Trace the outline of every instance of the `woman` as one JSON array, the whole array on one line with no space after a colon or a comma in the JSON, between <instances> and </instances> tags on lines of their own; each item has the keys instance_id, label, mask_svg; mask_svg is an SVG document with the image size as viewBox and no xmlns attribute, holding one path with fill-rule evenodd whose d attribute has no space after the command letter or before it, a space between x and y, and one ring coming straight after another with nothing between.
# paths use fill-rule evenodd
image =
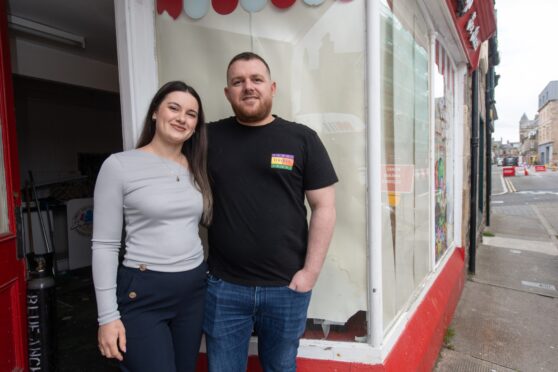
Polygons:
<instances>
[{"instance_id":1,"label":"woman","mask_svg":"<svg viewBox=\"0 0 558 372\"><path fill-rule=\"evenodd\" d=\"M111 155L103 164L96 183L94 199L93 254L93 278L96 292L99 321L98 341L101 354L108 358L118 358L122 371L194 371L201 338L206 281L206 266L198 230L199 223L208 224L211 219L212 198L206 170L207 139L201 100L193 88L180 81L173 81L162 86L152 99L136 149ZM118 265L123 223L126 233L123 263Z\"/></svg>"}]
</instances>

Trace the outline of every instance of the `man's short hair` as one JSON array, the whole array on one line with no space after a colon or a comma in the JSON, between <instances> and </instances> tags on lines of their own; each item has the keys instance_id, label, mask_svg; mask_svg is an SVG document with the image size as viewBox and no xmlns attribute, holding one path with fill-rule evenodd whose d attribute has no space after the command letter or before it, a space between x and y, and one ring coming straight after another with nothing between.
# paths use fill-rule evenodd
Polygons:
<instances>
[{"instance_id":1,"label":"man's short hair","mask_svg":"<svg viewBox=\"0 0 558 372\"><path fill-rule=\"evenodd\" d=\"M228 72L232 64L236 62L237 61L242 60L246 61L253 60L255 59L260 61L264 64L269 75L271 76L269 65L267 63L262 57L255 53L251 52L242 52L233 57L230 61L227 68L227 81L228 79Z\"/></svg>"}]
</instances>

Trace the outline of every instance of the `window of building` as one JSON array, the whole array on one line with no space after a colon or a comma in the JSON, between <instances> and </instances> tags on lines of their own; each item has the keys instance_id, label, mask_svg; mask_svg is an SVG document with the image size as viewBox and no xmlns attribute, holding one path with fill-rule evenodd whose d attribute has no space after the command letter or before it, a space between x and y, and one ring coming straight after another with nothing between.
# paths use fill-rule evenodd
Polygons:
<instances>
[{"instance_id":1,"label":"window of building","mask_svg":"<svg viewBox=\"0 0 558 372\"><path fill-rule=\"evenodd\" d=\"M431 130L429 116L429 41L426 23L416 2L408 0L382 1L381 14L381 39L383 44L381 52L382 98L382 129L383 133L382 156L383 171L382 220L382 236L384 331L388 330L398 314L404 310L422 281L431 269L431 190L430 177L432 170L429 160L431 152Z\"/></svg>"},{"instance_id":2,"label":"window of building","mask_svg":"<svg viewBox=\"0 0 558 372\"><path fill-rule=\"evenodd\" d=\"M222 89L226 84L225 73L229 60L239 52L253 51L265 58L270 66L272 78L278 84L272 112L286 119L306 124L317 132L330 154L340 181L336 186L337 220L334 236L327 259L311 300L306 338L355 341L355 337L366 341L367 329L367 288L366 147L365 0L347 2L328 0L317 6L309 6L299 0L287 9L281 10L270 4L256 13L249 13L240 6L225 17L210 10L203 18L194 20L183 14L175 21L165 13L156 17L155 24L159 83L181 78L196 87L204 102L208 122L233 115ZM421 58L421 67L427 71L427 63Z\"/></svg>"},{"instance_id":3,"label":"window of building","mask_svg":"<svg viewBox=\"0 0 558 372\"><path fill-rule=\"evenodd\" d=\"M436 56L434 76L435 122L434 174L435 204L434 228L435 232L435 258L437 262L451 245L453 241L453 198L454 194L453 183L453 172L454 168L453 155L453 146L455 71L453 64L446 50L441 43L436 41Z\"/></svg>"}]
</instances>

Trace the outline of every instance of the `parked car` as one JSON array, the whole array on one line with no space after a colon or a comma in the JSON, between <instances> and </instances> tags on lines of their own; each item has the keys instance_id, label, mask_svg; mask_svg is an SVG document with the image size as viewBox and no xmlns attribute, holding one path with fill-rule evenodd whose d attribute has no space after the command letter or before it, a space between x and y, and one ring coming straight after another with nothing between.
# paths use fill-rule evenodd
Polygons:
<instances>
[{"instance_id":1,"label":"parked car","mask_svg":"<svg viewBox=\"0 0 558 372\"><path fill-rule=\"evenodd\" d=\"M509 157L504 157L502 165L505 166L518 166L519 161L517 156L511 156Z\"/></svg>"}]
</instances>

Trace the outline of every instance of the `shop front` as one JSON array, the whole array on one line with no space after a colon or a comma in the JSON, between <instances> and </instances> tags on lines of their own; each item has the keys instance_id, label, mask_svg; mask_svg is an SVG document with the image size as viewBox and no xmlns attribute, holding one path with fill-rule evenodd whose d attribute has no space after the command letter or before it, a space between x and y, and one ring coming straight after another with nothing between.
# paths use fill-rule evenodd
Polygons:
<instances>
[{"instance_id":1,"label":"shop front","mask_svg":"<svg viewBox=\"0 0 558 372\"><path fill-rule=\"evenodd\" d=\"M227 63L237 52L254 51L264 57L270 65L272 79L278 83L273 112L283 118L305 124L317 132L329 152L340 180L337 186L337 226L326 262L312 297L306 331L299 350L298 370L307 371L429 370L434 364L446 329L463 288L465 259L462 231L465 132L467 76L479 61L485 18L476 1L410 0L353 1L329 0L250 0L232 1L160 0L148 1L129 0L115 2L116 10L124 147L134 147L149 99L159 86L170 80L185 80L201 94L208 122L233 115L223 93ZM257 337L252 337L250 370L257 371ZM205 371L205 357L201 355L199 370Z\"/></svg>"}]
</instances>

